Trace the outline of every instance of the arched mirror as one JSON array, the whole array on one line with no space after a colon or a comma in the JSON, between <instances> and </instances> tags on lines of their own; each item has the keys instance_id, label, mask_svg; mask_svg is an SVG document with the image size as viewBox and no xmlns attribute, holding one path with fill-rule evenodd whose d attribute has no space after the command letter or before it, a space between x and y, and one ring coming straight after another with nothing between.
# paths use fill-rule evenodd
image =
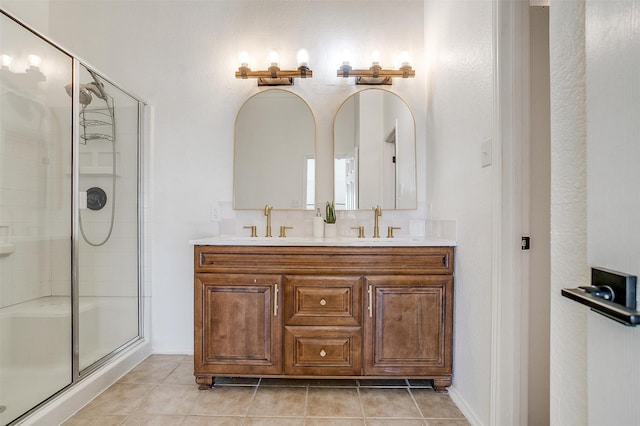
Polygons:
<instances>
[{"instance_id":1,"label":"arched mirror","mask_svg":"<svg viewBox=\"0 0 640 426\"><path fill-rule=\"evenodd\" d=\"M373 206L380 206L384 209L417 209L415 122L409 107L400 97L386 90L378 89L367 89L351 95L339 108L334 121L334 200L336 209L369 209Z\"/></svg>"},{"instance_id":2,"label":"arched mirror","mask_svg":"<svg viewBox=\"0 0 640 426\"><path fill-rule=\"evenodd\" d=\"M244 103L237 115L235 131L234 180L234 209L262 209L267 203L277 209L313 209L315 204L315 123L313 115L307 103L298 95L282 89L270 89L254 95Z\"/></svg>"}]
</instances>

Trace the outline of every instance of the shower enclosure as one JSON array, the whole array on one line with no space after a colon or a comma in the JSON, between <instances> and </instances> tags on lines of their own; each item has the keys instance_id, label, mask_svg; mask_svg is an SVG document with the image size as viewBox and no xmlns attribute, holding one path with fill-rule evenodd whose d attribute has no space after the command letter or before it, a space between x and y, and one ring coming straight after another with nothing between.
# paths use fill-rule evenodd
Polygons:
<instances>
[{"instance_id":1,"label":"shower enclosure","mask_svg":"<svg viewBox=\"0 0 640 426\"><path fill-rule=\"evenodd\" d=\"M116 86L72 56L0 10L0 426L10 424L104 365L115 355L141 338L140 269L141 235L140 222L140 154L144 103Z\"/></svg>"}]
</instances>

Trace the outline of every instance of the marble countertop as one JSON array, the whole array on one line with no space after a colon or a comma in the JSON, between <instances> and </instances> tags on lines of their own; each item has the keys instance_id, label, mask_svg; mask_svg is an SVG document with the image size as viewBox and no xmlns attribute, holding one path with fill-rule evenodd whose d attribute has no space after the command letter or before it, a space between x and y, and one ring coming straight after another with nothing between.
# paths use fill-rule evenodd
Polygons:
<instances>
[{"instance_id":1,"label":"marble countertop","mask_svg":"<svg viewBox=\"0 0 640 426\"><path fill-rule=\"evenodd\" d=\"M368 238L346 237L326 238L284 237L286 238L274 237L257 237L235 236L216 236L199 239L190 240L188 244L195 245L222 245L261 246L337 246L370 247L378 246L385 247L447 246L457 246L456 241L423 237Z\"/></svg>"}]
</instances>

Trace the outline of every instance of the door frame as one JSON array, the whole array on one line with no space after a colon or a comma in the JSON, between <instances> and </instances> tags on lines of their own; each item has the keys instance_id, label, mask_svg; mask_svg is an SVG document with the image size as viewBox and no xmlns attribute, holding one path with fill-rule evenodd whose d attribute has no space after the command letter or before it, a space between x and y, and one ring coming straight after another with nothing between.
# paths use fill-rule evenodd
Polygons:
<instances>
[{"instance_id":1,"label":"door frame","mask_svg":"<svg viewBox=\"0 0 640 426\"><path fill-rule=\"evenodd\" d=\"M528 266L522 255L521 240L528 218L524 202L529 192L528 170L524 166L529 150L529 97L529 1L505 1L493 0L494 125L492 179L492 296L490 402L490 425L527 424L528 408L527 388L529 320L528 304L523 304L529 289Z\"/></svg>"}]
</instances>

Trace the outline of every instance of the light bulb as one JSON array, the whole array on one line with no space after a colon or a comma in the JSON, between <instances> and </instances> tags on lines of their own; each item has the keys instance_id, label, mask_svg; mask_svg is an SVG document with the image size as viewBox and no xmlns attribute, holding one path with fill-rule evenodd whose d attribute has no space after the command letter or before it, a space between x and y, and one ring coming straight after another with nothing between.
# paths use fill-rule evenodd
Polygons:
<instances>
[{"instance_id":1,"label":"light bulb","mask_svg":"<svg viewBox=\"0 0 640 426\"><path fill-rule=\"evenodd\" d=\"M279 55L277 51L276 50L272 50L271 52L270 50L268 57L268 61L270 66L278 66L279 62Z\"/></svg>"},{"instance_id":2,"label":"light bulb","mask_svg":"<svg viewBox=\"0 0 640 426\"><path fill-rule=\"evenodd\" d=\"M380 52L376 50L374 51L373 51L371 55L372 61L372 65L379 65L380 59Z\"/></svg>"},{"instance_id":3,"label":"light bulb","mask_svg":"<svg viewBox=\"0 0 640 426\"><path fill-rule=\"evenodd\" d=\"M241 51L239 54L239 58L240 66L243 67L249 67L249 55L247 51Z\"/></svg>"},{"instance_id":4,"label":"light bulb","mask_svg":"<svg viewBox=\"0 0 640 426\"><path fill-rule=\"evenodd\" d=\"M297 62L299 67L308 67L309 61L309 54L307 50L305 49L300 49L297 53Z\"/></svg>"},{"instance_id":5,"label":"light bulb","mask_svg":"<svg viewBox=\"0 0 640 426\"><path fill-rule=\"evenodd\" d=\"M28 68L39 68L41 64L41 59L38 55L31 54L27 56L27 62Z\"/></svg>"},{"instance_id":6,"label":"light bulb","mask_svg":"<svg viewBox=\"0 0 640 426\"><path fill-rule=\"evenodd\" d=\"M352 55L350 50L346 49L344 51L343 49L342 55L343 65L350 65L351 57Z\"/></svg>"},{"instance_id":7,"label":"light bulb","mask_svg":"<svg viewBox=\"0 0 640 426\"><path fill-rule=\"evenodd\" d=\"M5 54L1 54L3 55L0 55L0 66L3 68L10 68L13 61L13 58L10 56Z\"/></svg>"},{"instance_id":8,"label":"light bulb","mask_svg":"<svg viewBox=\"0 0 640 426\"><path fill-rule=\"evenodd\" d=\"M410 55L408 51L401 51L399 57L399 61L400 59L401 66L406 66L410 65L411 60Z\"/></svg>"}]
</instances>

